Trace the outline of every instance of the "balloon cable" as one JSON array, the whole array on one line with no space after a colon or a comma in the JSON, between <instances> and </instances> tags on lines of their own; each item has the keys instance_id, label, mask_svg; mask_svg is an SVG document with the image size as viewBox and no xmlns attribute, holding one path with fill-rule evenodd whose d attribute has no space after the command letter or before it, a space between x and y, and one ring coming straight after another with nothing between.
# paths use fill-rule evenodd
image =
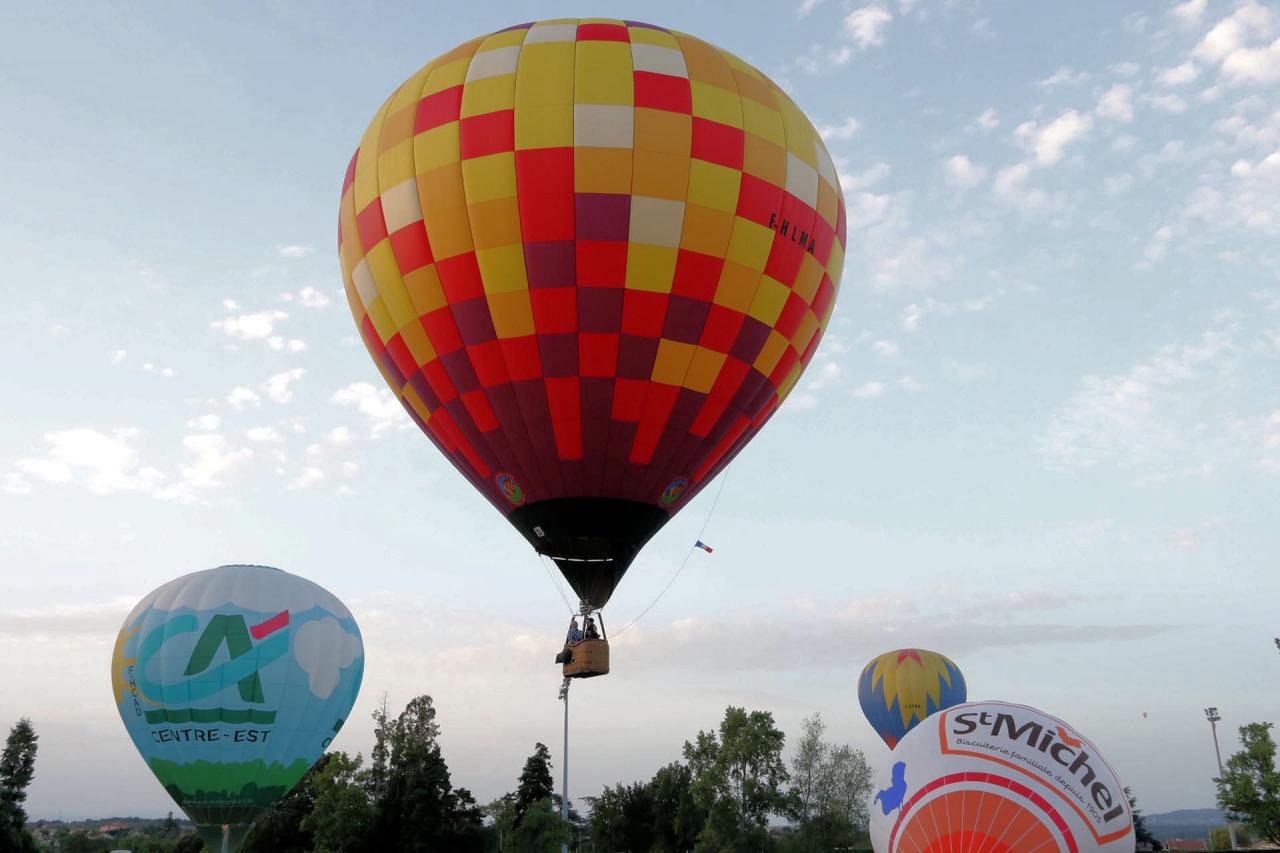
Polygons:
<instances>
[{"instance_id":1,"label":"balloon cable","mask_svg":"<svg viewBox=\"0 0 1280 853\"><path fill-rule=\"evenodd\" d=\"M695 551L699 550L697 546L692 544L676 570L654 600L649 603L638 615L620 629L612 633L615 638L637 623L661 600L683 571ZM720 484L703 524L696 538L696 542L701 542L723 492L728 478L729 468L726 468L720 479Z\"/></svg>"},{"instance_id":2,"label":"balloon cable","mask_svg":"<svg viewBox=\"0 0 1280 853\"><path fill-rule=\"evenodd\" d=\"M538 559L553 586L561 598L570 614L572 615L576 613L575 609L571 605L562 588L547 565L546 558L540 553L538 553Z\"/></svg>"}]
</instances>

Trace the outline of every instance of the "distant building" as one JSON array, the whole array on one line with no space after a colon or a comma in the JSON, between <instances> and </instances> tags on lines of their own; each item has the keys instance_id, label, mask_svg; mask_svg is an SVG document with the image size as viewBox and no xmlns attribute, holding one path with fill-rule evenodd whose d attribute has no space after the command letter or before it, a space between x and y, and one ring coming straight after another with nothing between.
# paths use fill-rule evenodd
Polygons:
<instances>
[{"instance_id":1,"label":"distant building","mask_svg":"<svg viewBox=\"0 0 1280 853\"><path fill-rule=\"evenodd\" d=\"M1194 839L1189 839L1169 838L1164 843L1166 850L1171 851L1208 851L1209 847L1204 840Z\"/></svg>"},{"instance_id":2,"label":"distant building","mask_svg":"<svg viewBox=\"0 0 1280 853\"><path fill-rule=\"evenodd\" d=\"M96 832L98 837L107 837L114 838L126 833L131 829L128 824L121 822L110 822L99 825Z\"/></svg>"}]
</instances>

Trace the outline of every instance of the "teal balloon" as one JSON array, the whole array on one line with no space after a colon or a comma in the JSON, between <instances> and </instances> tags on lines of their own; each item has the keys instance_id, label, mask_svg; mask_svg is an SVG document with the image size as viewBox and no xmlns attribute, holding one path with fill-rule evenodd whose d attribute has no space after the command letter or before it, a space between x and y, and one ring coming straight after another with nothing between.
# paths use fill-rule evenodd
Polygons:
<instances>
[{"instance_id":1,"label":"teal balloon","mask_svg":"<svg viewBox=\"0 0 1280 853\"><path fill-rule=\"evenodd\" d=\"M309 580L270 567L234 565L193 573L169 582L144 598L127 618L117 638L111 664L114 698L128 733L148 766L193 822L211 850L234 851L256 819L289 791L324 752L348 717L361 685L364 657L362 639L353 615L335 596Z\"/></svg>"}]
</instances>

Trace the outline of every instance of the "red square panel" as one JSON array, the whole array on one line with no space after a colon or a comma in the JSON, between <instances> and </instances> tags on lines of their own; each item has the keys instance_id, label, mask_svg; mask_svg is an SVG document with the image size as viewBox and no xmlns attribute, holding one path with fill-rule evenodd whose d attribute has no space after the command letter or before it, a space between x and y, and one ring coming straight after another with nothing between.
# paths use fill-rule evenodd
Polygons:
<instances>
[{"instance_id":1,"label":"red square panel","mask_svg":"<svg viewBox=\"0 0 1280 853\"><path fill-rule=\"evenodd\" d=\"M462 345L462 339L450 308L446 305L434 311L429 312L420 319L432 346L439 356L459 349Z\"/></svg>"},{"instance_id":2,"label":"red square panel","mask_svg":"<svg viewBox=\"0 0 1280 853\"><path fill-rule=\"evenodd\" d=\"M673 281L673 294L709 301L713 299L724 263L723 259L684 249L679 249Z\"/></svg>"},{"instance_id":3,"label":"red square panel","mask_svg":"<svg viewBox=\"0 0 1280 853\"><path fill-rule=\"evenodd\" d=\"M418 372L418 365L402 339L401 335L397 333L387 343L386 349L395 365L403 376L410 376Z\"/></svg>"},{"instance_id":4,"label":"red square panel","mask_svg":"<svg viewBox=\"0 0 1280 853\"><path fill-rule=\"evenodd\" d=\"M635 71L634 76L634 94L636 107L650 108L687 114L691 114L692 109L690 81L686 78L643 71Z\"/></svg>"},{"instance_id":5,"label":"red square panel","mask_svg":"<svg viewBox=\"0 0 1280 853\"><path fill-rule=\"evenodd\" d=\"M691 157L737 169L743 168L744 132L740 129L695 116L692 120L692 140Z\"/></svg>"},{"instance_id":6,"label":"red square panel","mask_svg":"<svg viewBox=\"0 0 1280 853\"><path fill-rule=\"evenodd\" d=\"M598 240L576 240L577 281L580 286L608 287L612 286L621 287L625 284L628 245L626 241Z\"/></svg>"},{"instance_id":7,"label":"red square panel","mask_svg":"<svg viewBox=\"0 0 1280 853\"><path fill-rule=\"evenodd\" d=\"M407 225L390 235L391 246L401 273L408 273L427 265L433 260L427 234L422 221L417 221Z\"/></svg>"},{"instance_id":8,"label":"red square panel","mask_svg":"<svg viewBox=\"0 0 1280 853\"><path fill-rule=\"evenodd\" d=\"M741 177L737 209L736 214L755 223L773 228L780 227L779 215L782 199L782 189L766 181L744 172Z\"/></svg>"},{"instance_id":9,"label":"red square panel","mask_svg":"<svg viewBox=\"0 0 1280 853\"><path fill-rule=\"evenodd\" d=\"M514 150L514 110L502 110L494 112L465 118L460 121L460 155L463 160L506 151Z\"/></svg>"},{"instance_id":10,"label":"red square panel","mask_svg":"<svg viewBox=\"0 0 1280 853\"><path fill-rule=\"evenodd\" d=\"M342 187L341 194L345 194L348 188L353 185L358 157L361 149L357 148L350 161L345 175Z\"/></svg>"},{"instance_id":11,"label":"red square panel","mask_svg":"<svg viewBox=\"0 0 1280 853\"><path fill-rule=\"evenodd\" d=\"M573 287L556 287L529 290L535 327L539 334L557 334L577 331L577 306L576 301L577 289Z\"/></svg>"},{"instance_id":12,"label":"red square panel","mask_svg":"<svg viewBox=\"0 0 1280 853\"><path fill-rule=\"evenodd\" d=\"M478 379L482 387L488 388L508 382L509 378L502 348L498 340L493 340L482 343L474 344L468 347L468 353Z\"/></svg>"},{"instance_id":13,"label":"red square panel","mask_svg":"<svg viewBox=\"0 0 1280 853\"><path fill-rule=\"evenodd\" d=\"M483 434L498 428L498 421L488 400L483 390L477 389L462 395L462 401L476 426Z\"/></svg>"},{"instance_id":14,"label":"red square panel","mask_svg":"<svg viewBox=\"0 0 1280 853\"><path fill-rule=\"evenodd\" d=\"M661 335L668 301L668 294L636 290L626 290L624 298L622 324L621 330L624 334L657 338Z\"/></svg>"},{"instance_id":15,"label":"red square panel","mask_svg":"<svg viewBox=\"0 0 1280 853\"><path fill-rule=\"evenodd\" d=\"M795 292L791 292L781 313L774 325L775 330L784 337L789 339L794 335L806 313L809 309L803 298Z\"/></svg>"},{"instance_id":16,"label":"red square panel","mask_svg":"<svg viewBox=\"0 0 1280 853\"><path fill-rule=\"evenodd\" d=\"M713 351L726 353L731 350L744 320L745 314L724 306L712 304L702 331L700 345Z\"/></svg>"},{"instance_id":17,"label":"red square panel","mask_svg":"<svg viewBox=\"0 0 1280 853\"><path fill-rule=\"evenodd\" d=\"M447 373L441 361L437 359L423 366L422 372L442 405L451 401L458 396L457 390Z\"/></svg>"},{"instance_id":18,"label":"red square panel","mask_svg":"<svg viewBox=\"0 0 1280 853\"><path fill-rule=\"evenodd\" d=\"M510 378L513 382L539 378L542 374L541 361L536 334L521 337L500 339L499 341L505 360Z\"/></svg>"},{"instance_id":19,"label":"red square panel","mask_svg":"<svg viewBox=\"0 0 1280 853\"><path fill-rule=\"evenodd\" d=\"M421 99L418 104L415 116L414 133L420 133L456 120L459 118L463 92L463 85L458 85Z\"/></svg>"},{"instance_id":20,"label":"red square panel","mask_svg":"<svg viewBox=\"0 0 1280 853\"><path fill-rule=\"evenodd\" d=\"M579 356L580 371L583 376L596 377L613 377L616 373L620 335L615 333L580 333L579 338L580 351Z\"/></svg>"},{"instance_id":21,"label":"red square panel","mask_svg":"<svg viewBox=\"0 0 1280 853\"><path fill-rule=\"evenodd\" d=\"M522 236L525 242L535 242L574 239L574 188L573 149L569 146L515 151L517 190L520 209Z\"/></svg>"},{"instance_id":22,"label":"red square panel","mask_svg":"<svg viewBox=\"0 0 1280 853\"><path fill-rule=\"evenodd\" d=\"M591 24L579 24L577 31L577 41L587 41L592 40L630 42L627 28L623 25L595 23Z\"/></svg>"},{"instance_id":23,"label":"red square panel","mask_svg":"<svg viewBox=\"0 0 1280 853\"><path fill-rule=\"evenodd\" d=\"M465 253L437 261L436 266L446 299L452 304L484 296L483 282L474 251Z\"/></svg>"},{"instance_id":24,"label":"red square panel","mask_svg":"<svg viewBox=\"0 0 1280 853\"><path fill-rule=\"evenodd\" d=\"M382 198L378 197L357 214L357 227L360 234L361 244L366 254L383 239L387 237L386 225L381 203Z\"/></svg>"},{"instance_id":25,"label":"red square panel","mask_svg":"<svg viewBox=\"0 0 1280 853\"><path fill-rule=\"evenodd\" d=\"M650 384L649 380L635 379L630 379L619 377L615 382L615 386L611 416L613 420L628 422L638 422L643 411L646 391Z\"/></svg>"}]
</instances>

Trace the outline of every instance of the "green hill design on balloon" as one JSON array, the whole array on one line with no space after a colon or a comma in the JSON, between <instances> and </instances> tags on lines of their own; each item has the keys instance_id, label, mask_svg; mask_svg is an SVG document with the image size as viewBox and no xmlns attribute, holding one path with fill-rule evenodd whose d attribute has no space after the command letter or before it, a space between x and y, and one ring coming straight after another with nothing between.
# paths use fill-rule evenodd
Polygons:
<instances>
[{"instance_id":1,"label":"green hill design on balloon","mask_svg":"<svg viewBox=\"0 0 1280 853\"><path fill-rule=\"evenodd\" d=\"M176 801L190 812L192 808L268 807L291 789L304 776L311 763L304 759L295 760L286 766L279 763L265 764L262 759L246 762L217 763L202 760L189 763L180 763L153 757L150 763L152 770Z\"/></svg>"}]
</instances>

